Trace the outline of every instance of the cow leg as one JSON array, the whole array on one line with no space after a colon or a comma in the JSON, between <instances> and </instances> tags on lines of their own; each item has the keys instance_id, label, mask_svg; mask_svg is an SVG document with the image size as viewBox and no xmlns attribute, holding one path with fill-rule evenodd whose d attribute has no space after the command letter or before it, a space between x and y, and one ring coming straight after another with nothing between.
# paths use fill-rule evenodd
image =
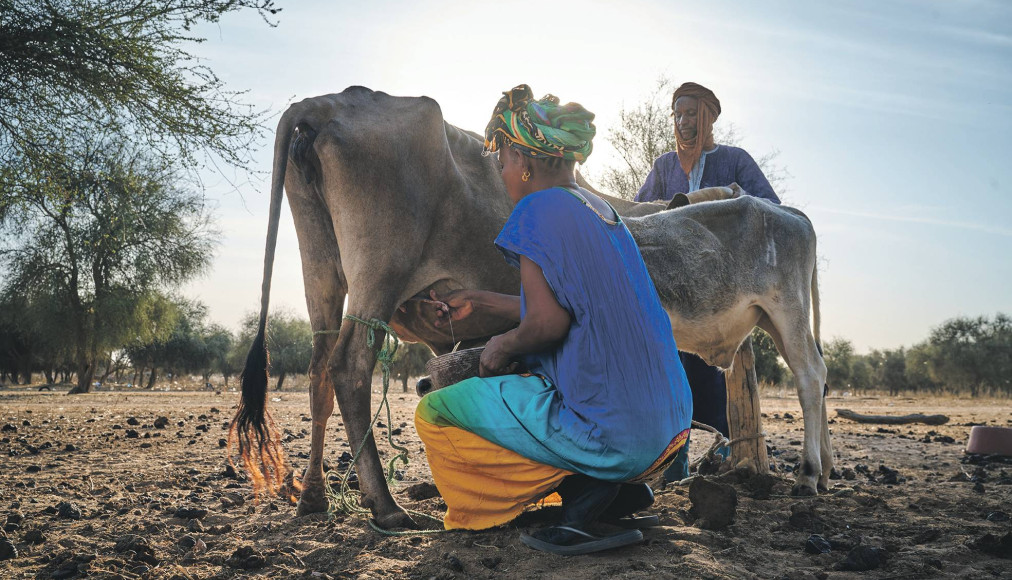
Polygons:
<instances>
[{"instance_id":1,"label":"cow leg","mask_svg":"<svg viewBox=\"0 0 1012 580\"><path fill-rule=\"evenodd\" d=\"M375 343L373 347L366 346L370 329L363 324L348 321L342 326L337 345L328 362L329 373L334 385L338 405L344 422L349 444L353 453L362 446L355 465L362 494L361 505L370 509L378 524L384 528L403 527L416 527L403 508L394 500L387 485L373 434L369 428L371 417L371 391L372 373L385 332L375 330ZM355 301L356 295L370 298L373 302L378 297L386 300L388 293L377 290L358 293L353 289L347 312L365 320L373 319L388 320L396 306L394 298L382 307L368 306Z\"/></svg>"},{"instance_id":2,"label":"cow leg","mask_svg":"<svg viewBox=\"0 0 1012 580\"><path fill-rule=\"evenodd\" d=\"M336 337L325 335L317 335L314 339L312 359L310 370L310 401L312 421L311 446L309 461L303 476L303 487L298 503L297 516L327 511L326 482L323 467L323 454L327 423L334 410L335 393L333 385L326 372L326 363L329 353L336 341Z\"/></svg>"},{"instance_id":3,"label":"cow leg","mask_svg":"<svg viewBox=\"0 0 1012 580\"><path fill-rule=\"evenodd\" d=\"M312 357L309 369L310 379L310 401L312 421L311 446L309 462L303 475L302 487L296 515L324 512L328 509L323 461L327 423L333 413L335 397L334 385L327 371L327 362L338 341L337 331L341 328L344 303L347 295L347 282L342 269L341 258L329 214L316 193L299 178L293 177L287 180L286 187L299 241L308 314L314 334Z\"/></svg>"},{"instance_id":4,"label":"cow leg","mask_svg":"<svg viewBox=\"0 0 1012 580\"><path fill-rule=\"evenodd\" d=\"M803 305L786 306L777 312L768 312L759 325L771 334L795 377L804 423L804 439L801 468L792 491L793 495L807 496L816 495L819 485L827 481L832 464L831 451L827 461L828 428L823 393L826 376L826 368L808 324L808 309ZM785 316L787 312L798 313L798 316Z\"/></svg>"}]
</instances>

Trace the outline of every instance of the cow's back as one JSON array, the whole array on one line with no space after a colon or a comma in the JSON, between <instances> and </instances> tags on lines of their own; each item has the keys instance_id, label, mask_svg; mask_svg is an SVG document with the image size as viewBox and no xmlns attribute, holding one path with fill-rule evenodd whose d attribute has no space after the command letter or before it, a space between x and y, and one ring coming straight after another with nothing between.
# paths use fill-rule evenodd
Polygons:
<instances>
[{"instance_id":1,"label":"cow's back","mask_svg":"<svg viewBox=\"0 0 1012 580\"><path fill-rule=\"evenodd\" d=\"M786 266L809 272L814 265L815 233L807 217L797 210L746 196L737 199L692 205L626 221L638 244L665 307L678 311L683 318L690 320L704 318L712 313L730 308L747 297L766 293Z\"/></svg>"}]
</instances>

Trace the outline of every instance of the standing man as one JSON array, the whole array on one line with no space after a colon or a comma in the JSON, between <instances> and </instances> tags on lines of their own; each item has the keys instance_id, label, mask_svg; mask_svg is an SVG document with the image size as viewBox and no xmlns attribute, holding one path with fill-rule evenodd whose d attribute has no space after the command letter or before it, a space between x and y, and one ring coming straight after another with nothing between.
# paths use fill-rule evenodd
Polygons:
<instances>
[{"instance_id":1,"label":"standing man","mask_svg":"<svg viewBox=\"0 0 1012 580\"><path fill-rule=\"evenodd\" d=\"M640 202L671 200L676 193L689 193L707 187L728 186L735 182L742 188L741 193L765 199L779 205L780 200L754 159L742 148L714 144L713 125L721 111L720 102L711 90L699 84L688 82L678 87L673 94L672 103L677 150L663 154L655 160L653 167L634 200ZM681 352L680 356L688 378L693 400L693 419L712 426L728 437L726 385L723 372L707 364L695 354ZM666 481L677 481L688 477L688 442L664 474ZM717 451L726 458L730 451L725 447Z\"/></svg>"}]
</instances>

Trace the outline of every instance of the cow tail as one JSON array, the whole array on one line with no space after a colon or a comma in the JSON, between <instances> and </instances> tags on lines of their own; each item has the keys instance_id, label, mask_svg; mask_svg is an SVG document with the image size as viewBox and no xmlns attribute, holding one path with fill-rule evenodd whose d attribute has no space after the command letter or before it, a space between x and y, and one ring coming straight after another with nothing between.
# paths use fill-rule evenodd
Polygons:
<instances>
[{"instance_id":1,"label":"cow tail","mask_svg":"<svg viewBox=\"0 0 1012 580\"><path fill-rule=\"evenodd\" d=\"M238 452L244 468L252 481L255 495L274 495L281 489L290 470L280 445L280 436L272 416L267 407L267 394L270 358L266 342L267 322L272 273L275 254L287 161L287 154L293 131L295 117L290 109L280 120L275 141L271 189L271 197L264 263L260 314L256 334L240 376L241 396L237 411L231 423L228 440L229 461L232 466L232 444L238 442Z\"/></svg>"}]
</instances>

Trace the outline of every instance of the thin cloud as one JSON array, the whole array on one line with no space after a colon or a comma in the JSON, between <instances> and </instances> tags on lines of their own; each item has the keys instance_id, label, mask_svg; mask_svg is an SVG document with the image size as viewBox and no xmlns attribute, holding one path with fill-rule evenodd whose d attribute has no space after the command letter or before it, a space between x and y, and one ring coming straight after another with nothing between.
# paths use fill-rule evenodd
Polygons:
<instances>
[{"instance_id":1,"label":"thin cloud","mask_svg":"<svg viewBox=\"0 0 1012 580\"><path fill-rule=\"evenodd\" d=\"M971 222L905 215L899 215L865 212L821 206L811 206L809 210L835 214L886 221L934 225L974 231L1008 237L1012 237L1012 228L988 225Z\"/></svg>"}]
</instances>

